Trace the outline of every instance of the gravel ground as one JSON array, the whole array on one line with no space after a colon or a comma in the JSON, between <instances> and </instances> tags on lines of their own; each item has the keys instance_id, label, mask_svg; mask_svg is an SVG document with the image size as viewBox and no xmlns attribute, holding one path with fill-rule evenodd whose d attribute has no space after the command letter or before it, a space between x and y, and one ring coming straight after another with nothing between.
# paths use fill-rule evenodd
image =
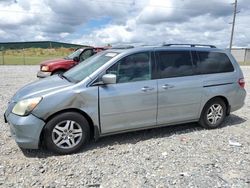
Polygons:
<instances>
[{"instance_id":1,"label":"gravel ground","mask_svg":"<svg viewBox=\"0 0 250 188\"><path fill-rule=\"evenodd\" d=\"M246 101L246 105L240 110L231 114L226 120L222 128L214 130L205 130L201 128L196 124L187 124L112 136L106 137L101 139L97 142L91 142L89 146L76 154L63 156L56 156L49 152L44 150L21 150L11 138L8 125L4 123L3 117L0 118L0 187L246 187L250 188L250 123L248 119L250 118L250 98L248 94ZM0 66L0 114L2 116L9 100L17 89L31 81L36 80L36 73L39 66ZM246 88L250 93L250 67L243 67L243 69L247 83ZM240 146L234 146L229 143L233 141L242 145Z\"/></svg>"}]
</instances>

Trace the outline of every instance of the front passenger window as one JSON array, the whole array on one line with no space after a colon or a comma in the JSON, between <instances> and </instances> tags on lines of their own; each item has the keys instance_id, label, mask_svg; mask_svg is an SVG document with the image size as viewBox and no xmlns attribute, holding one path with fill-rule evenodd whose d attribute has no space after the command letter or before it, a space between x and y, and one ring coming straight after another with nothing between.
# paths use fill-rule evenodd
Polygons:
<instances>
[{"instance_id":1,"label":"front passenger window","mask_svg":"<svg viewBox=\"0 0 250 188\"><path fill-rule=\"evenodd\" d=\"M139 53L127 56L119 61L105 72L108 74L116 74L117 78L117 83L135 82L136 81L150 80L151 78L151 64L150 59L149 52L141 52L143 53Z\"/></svg>"}]
</instances>

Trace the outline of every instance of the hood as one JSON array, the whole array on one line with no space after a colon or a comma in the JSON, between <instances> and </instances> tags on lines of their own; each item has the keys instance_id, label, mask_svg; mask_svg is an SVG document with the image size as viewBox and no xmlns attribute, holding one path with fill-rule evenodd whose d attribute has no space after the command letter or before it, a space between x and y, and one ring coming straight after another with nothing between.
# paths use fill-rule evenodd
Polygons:
<instances>
[{"instance_id":1,"label":"hood","mask_svg":"<svg viewBox=\"0 0 250 188\"><path fill-rule=\"evenodd\" d=\"M71 62L74 60L68 59L64 59L60 58L62 59L56 59L48 60L41 62L40 66L41 65L50 65L60 63L64 63Z\"/></svg>"},{"instance_id":2,"label":"hood","mask_svg":"<svg viewBox=\"0 0 250 188\"><path fill-rule=\"evenodd\" d=\"M51 92L57 91L60 89L62 89L68 86L72 86L74 84L72 83L71 83L65 79L60 77L57 75L50 77L33 82L29 84L18 90L11 100L11 101L16 102L20 101L20 100L29 98L34 97L40 97Z\"/></svg>"}]
</instances>

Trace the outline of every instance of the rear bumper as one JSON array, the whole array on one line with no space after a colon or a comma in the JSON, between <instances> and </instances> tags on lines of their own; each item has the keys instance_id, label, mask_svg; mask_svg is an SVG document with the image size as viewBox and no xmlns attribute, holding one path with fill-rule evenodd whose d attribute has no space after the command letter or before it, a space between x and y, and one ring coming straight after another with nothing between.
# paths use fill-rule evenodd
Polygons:
<instances>
[{"instance_id":1,"label":"rear bumper","mask_svg":"<svg viewBox=\"0 0 250 188\"><path fill-rule=\"evenodd\" d=\"M231 105L231 112L238 110L244 106L245 102L244 103L246 96L246 90L244 89L240 89L234 97L234 100L232 104Z\"/></svg>"},{"instance_id":2,"label":"rear bumper","mask_svg":"<svg viewBox=\"0 0 250 188\"><path fill-rule=\"evenodd\" d=\"M38 71L37 73L37 77L40 78L44 78L52 75L52 72L48 72Z\"/></svg>"},{"instance_id":3,"label":"rear bumper","mask_svg":"<svg viewBox=\"0 0 250 188\"><path fill-rule=\"evenodd\" d=\"M38 149L39 147L40 136L43 128L45 124L45 122L31 114L27 116L19 116L12 113L11 112L8 116L4 115L4 117L6 121L10 125L10 129L12 137L14 138L18 146L22 148L29 149Z\"/></svg>"}]
</instances>

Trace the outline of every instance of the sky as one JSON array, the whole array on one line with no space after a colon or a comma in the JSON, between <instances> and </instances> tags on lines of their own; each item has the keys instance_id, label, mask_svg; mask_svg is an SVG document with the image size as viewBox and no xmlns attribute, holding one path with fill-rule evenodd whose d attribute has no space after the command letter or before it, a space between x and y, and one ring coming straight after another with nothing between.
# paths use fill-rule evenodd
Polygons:
<instances>
[{"instance_id":1,"label":"sky","mask_svg":"<svg viewBox=\"0 0 250 188\"><path fill-rule=\"evenodd\" d=\"M234 0L211 0L207 1L195 0L74 0L0 0L0 42L33 41L43 41L47 40L97 46L124 44L143 45L158 45L164 43L188 43L211 44L224 48L229 46L232 23L233 5ZM238 9L239 13L237 13L233 45L235 47L250 47L250 4L249 0L238 0Z\"/></svg>"}]
</instances>

